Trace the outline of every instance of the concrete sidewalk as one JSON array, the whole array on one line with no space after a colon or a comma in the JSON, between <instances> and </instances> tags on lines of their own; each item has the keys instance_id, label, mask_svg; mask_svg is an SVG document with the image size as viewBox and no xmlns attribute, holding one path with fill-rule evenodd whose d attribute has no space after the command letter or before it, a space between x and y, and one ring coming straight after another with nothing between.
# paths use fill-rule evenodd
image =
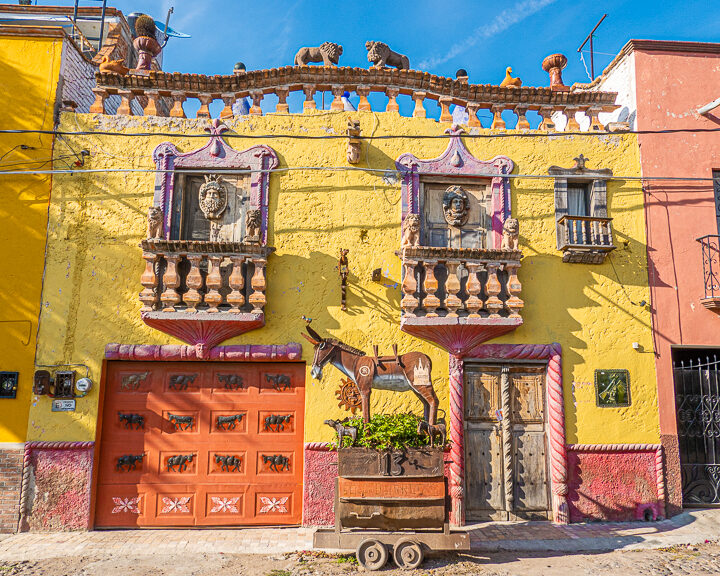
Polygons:
<instances>
[{"instance_id":1,"label":"concrete sidewalk","mask_svg":"<svg viewBox=\"0 0 720 576\"><path fill-rule=\"evenodd\" d=\"M27 533L2 536L0 543L0 561L15 562L74 556L80 554L85 556L106 555L145 556L187 554L259 554L270 555L312 549L313 528L260 528L259 529L125 530L60 533ZM535 551L568 552L622 550L661 548L720 540L720 509L688 511L671 519L658 522L602 523L555 525L548 522L496 522L469 526L473 551L483 552L504 551L527 552Z\"/></svg>"}]
</instances>

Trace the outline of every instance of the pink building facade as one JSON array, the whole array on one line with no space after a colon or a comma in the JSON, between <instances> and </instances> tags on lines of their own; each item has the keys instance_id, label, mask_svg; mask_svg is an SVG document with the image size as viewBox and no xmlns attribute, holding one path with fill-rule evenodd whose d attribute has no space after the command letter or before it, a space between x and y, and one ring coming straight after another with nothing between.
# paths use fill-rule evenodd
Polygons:
<instances>
[{"instance_id":1,"label":"pink building facade","mask_svg":"<svg viewBox=\"0 0 720 576\"><path fill-rule=\"evenodd\" d=\"M630 40L591 89L617 91L620 109L600 119L628 123L631 130L638 130L645 202L652 318L657 371L660 432L666 457L667 501L668 516L683 508L720 503L720 340L720 106L707 110L709 104L720 98L720 44L685 42Z\"/></svg>"}]
</instances>

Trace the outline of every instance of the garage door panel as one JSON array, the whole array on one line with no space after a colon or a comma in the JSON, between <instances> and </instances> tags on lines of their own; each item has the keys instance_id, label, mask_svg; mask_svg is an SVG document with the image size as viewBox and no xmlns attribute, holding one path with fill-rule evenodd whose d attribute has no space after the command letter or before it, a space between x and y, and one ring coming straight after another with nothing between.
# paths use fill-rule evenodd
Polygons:
<instances>
[{"instance_id":1,"label":"garage door panel","mask_svg":"<svg viewBox=\"0 0 720 576\"><path fill-rule=\"evenodd\" d=\"M302 462L304 406L304 364L284 364L177 362L110 362L108 372L100 453L96 525L101 526L127 526L256 525L299 524L302 513Z\"/></svg>"}]
</instances>

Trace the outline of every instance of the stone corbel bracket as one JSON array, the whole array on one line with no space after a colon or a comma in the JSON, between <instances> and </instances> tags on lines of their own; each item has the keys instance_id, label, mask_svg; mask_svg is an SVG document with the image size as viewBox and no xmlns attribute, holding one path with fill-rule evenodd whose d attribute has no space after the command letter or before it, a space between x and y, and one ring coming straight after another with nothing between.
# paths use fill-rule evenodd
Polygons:
<instances>
[{"instance_id":1,"label":"stone corbel bracket","mask_svg":"<svg viewBox=\"0 0 720 576\"><path fill-rule=\"evenodd\" d=\"M153 159L157 168L153 204L163 210L163 237L169 240L171 236L171 217L175 188L175 170L227 170L250 171L250 209L259 209L261 213L261 244L267 243L268 217L268 189L270 171L278 167L278 158L273 149L265 145L257 145L242 151L237 151L226 143L221 134L229 129L217 120L213 120L206 129L210 134L209 141L201 148L181 154L173 143L165 142L157 146L153 152Z\"/></svg>"},{"instance_id":2,"label":"stone corbel bracket","mask_svg":"<svg viewBox=\"0 0 720 576\"><path fill-rule=\"evenodd\" d=\"M469 152L461 138L464 131L454 126L446 131L450 138L449 144L442 155L434 159L422 160L410 153L403 154L396 161L396 166L402 177L402 212L403 220L408 213L419 213L420 199L420 181L422 176L430 175L454 177L458 176L491 180L492 199L491 206L491 217L492 229L488 249L501 249L503 224L511 214L510 185L506 175L512 171L514 164L512 160L505 156L497 156L488 161L478 160Z\"/></svg>"}]
</instances>

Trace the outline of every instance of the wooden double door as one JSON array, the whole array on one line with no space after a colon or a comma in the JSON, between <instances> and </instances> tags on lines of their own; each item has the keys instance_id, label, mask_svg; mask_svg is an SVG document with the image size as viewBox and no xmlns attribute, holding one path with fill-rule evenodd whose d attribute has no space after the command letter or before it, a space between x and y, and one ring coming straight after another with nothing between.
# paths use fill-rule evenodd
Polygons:
<instances>
[{"instance_id":1,"label":"wooden double door","mask_svg":"<svg viewBox=\"0 0 720 576\"><path fill-rule=\"evenodd\" d=\"M551 512L548 476L545 383L545 366L515 365L465 364L465 501L467 521L527 519L551 519Z\"/></svg>"},{"instance_id":2,"label":"wooden double door","mask_svg":"<svg viewBox=\"0 0 720 576\"><path fill-rule=\"evenodd\" d=\"M169 362L109 362L104 394L95 508L97 527L264 525L297 524L301 523L302 493L304 394L304 364L291 363Z\"/></svg>"}]
</instances>

